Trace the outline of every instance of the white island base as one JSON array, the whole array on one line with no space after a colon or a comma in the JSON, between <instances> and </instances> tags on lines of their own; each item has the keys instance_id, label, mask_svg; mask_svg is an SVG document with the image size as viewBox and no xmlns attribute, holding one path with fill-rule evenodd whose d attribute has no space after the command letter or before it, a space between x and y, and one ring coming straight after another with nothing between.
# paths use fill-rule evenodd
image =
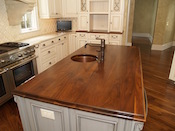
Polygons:
<instances>
[{"instance_id":1,"label":"white island base","mask_svg":"<svg viewBox=\"0 0 175 131\"><path fill-rule=\"evenodd\" d=\"M103 115L96 114L78 110L68 108L50 104L33 100L17 96L14 96L15 102L17 103L22 123L24 131L141 131L143 128L144 123L132 120L129 120L115 117L111 117Z\"/></svg>"}]
</instances>

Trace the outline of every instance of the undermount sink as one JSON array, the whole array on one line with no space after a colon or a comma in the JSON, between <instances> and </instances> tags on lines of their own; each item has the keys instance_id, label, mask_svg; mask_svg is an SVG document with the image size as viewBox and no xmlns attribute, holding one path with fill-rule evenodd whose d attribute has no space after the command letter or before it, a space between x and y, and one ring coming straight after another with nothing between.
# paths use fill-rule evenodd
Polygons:
<instances>
[{"instance_id":1,"label":"undermount sink","mask_svg":"<svg viewBox=\"0 0 175 131\"><path fill-rule=\"evenodd\" d=\"M70 58L74 61L79 62L90 62L98 60L98 57L94 55L86 54L81 54L73 56Z\"/></svg>"}]
</instances>

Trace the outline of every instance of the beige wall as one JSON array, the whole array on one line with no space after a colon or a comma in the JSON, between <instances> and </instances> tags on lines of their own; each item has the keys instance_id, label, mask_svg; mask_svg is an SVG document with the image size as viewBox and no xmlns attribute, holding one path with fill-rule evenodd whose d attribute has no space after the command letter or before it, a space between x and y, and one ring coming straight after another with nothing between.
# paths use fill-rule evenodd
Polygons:
<instances>
[{"instance_id":1,"label":"beige wall","mask_svg":"<svg viewBox=\"0 0 175 131\"><path fill-rule=\"evenodd\" d=\"M156 15L157 7L157 0L135 0L135 6L134 19L133 32L136 33L147 33L151 35L152 36L153 36L154 28L155 19Z\"/></svg>"},{"instance_id":2,"label":"beige wall","mask_svg":"<svg viewBox=\"0 0 175 131\"><path fill-rule=\"evenodd\" d=\"M8 21L8 17L6 12L6 8L4 0L0 0L0 43L12 41L19 41L19 40L28 38L40 35L42 35L54 32L56 31L56 19L44 20L39 19L39 30L31 33L23 33L23 35L20 31L20 26L9 26Z\"/></svg>"},{"instance_id":3,"label":"beige wall","mask_svg":"<svg viewBox=\"0 0 175 131\"><path fill-rule=\"evenodd\" d=\"M175 1L173 0L159 0L158 7L156 22L155 27L155 31L154 35L153 44L161 45L167 43L172 42L174 38L174 32L175 26L174 28L175 22L174 23L175 17L175 13L174 15L175 11Z\"/></svg>"},{"instance_id":4,"label":"beige wall","mask_svg":"<svg viewBox=\"0 0 175 131\"><path fill-rule=\"evenodd\" d=\"M130 7L130 12L129 19L129 23L128 36L128 42L131 43L132 43L132 36L133 28L134 16L135 4L135 0L131 0Z\"/></svg>"}]
</instances>

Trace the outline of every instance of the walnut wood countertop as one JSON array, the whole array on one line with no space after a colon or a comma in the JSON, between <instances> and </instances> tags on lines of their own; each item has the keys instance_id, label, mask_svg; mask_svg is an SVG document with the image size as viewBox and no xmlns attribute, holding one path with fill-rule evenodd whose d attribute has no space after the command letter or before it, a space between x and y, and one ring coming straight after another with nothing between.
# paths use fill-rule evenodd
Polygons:
<instances>
[{"instance_id":1,"label":"walnut wood countertop","mask_svg":"<svg viewBox=\"0 0 175 131\"><path fill-rule=\"evenodd\" d=\"M144 91L142 73L141 57L140 56L139 49L135 47L118 46L106 45L105 52L104 63L99 63L95 61L87 63L75 62L71 60L71 56L78 54L91 54L98 55L97 48L87 46L87 48L82 48L67 57L56 64L52 67L42 73L38 75L33 79L15 89L14 94L19 96L53 104L86 111L91 112L117 117L135 120L145 122L146 118L145 108Z\"/></svg>"}]
</instances>

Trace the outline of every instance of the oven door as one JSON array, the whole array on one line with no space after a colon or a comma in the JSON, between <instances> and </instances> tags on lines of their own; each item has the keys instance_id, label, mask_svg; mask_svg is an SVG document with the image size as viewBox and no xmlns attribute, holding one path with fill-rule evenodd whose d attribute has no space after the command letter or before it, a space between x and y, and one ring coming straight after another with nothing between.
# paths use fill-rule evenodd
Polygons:
<instances>
[{"instance_id":1,"label":"oven door","mask_svg":"<svg viewBox=\"0 0 175 131\"><path fill-rule=\"evenodd\" d=\"M34 56L29 58L28 58L19 62L19 63L14 65L10 67L8 73L10 80L11 81L12 81L11 85L9 86L13 89L12 90L22 84L33 78L36 74L38 74L37 70L36 61L36 56Z\"/></svg>"},{"instance_id":2,"label":"oven door","mask_svg":"<svg viewBox=\"0 0 175 131\"><path fill-rule=\"evenodd\" d=\"M8 82L9 84L7 77L7 71L5 70L1 71L0 72L0 105L1 105L11 98L11 95L9 86Z\"/></svg>"}]
</instances>

